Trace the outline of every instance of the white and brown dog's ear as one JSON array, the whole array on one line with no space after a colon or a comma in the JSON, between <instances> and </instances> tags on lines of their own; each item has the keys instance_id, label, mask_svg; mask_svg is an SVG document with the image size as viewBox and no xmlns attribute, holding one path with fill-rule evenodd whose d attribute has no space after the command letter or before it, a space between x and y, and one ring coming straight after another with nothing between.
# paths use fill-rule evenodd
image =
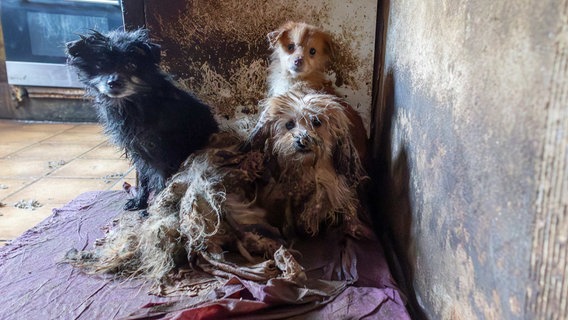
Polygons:
<instances>
[{"instance_id":1,"label":"white and brown dog's ear","mask_svg":"<svg viewBox=\"0 0 568 320\"><path fill-rule=\"evenodd\" d=\"M267 38L269 43L269 48L271 49L275 49L277 46L278 42L282 36L286 31L287 30L279 29L278 29L267 34Z\"/></svg>"},{"instance_id":2,"label":"white and brown dog's ear","mask_svg":"<svg viewBox=\"0 0 568 320\"><path fill-rule=\"evenodd\" d=\"M280 39L293 29L298 23L292 21L288 21L282 25L277 29L267 34L267 37L269 44L270 49L275 49Z\"/></svg>"}]
</instances>

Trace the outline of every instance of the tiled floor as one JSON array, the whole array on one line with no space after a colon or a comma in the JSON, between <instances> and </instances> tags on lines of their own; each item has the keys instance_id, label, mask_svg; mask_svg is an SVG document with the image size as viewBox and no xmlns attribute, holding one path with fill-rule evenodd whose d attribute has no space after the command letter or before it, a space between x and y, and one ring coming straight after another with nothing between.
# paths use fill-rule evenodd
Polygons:
<instances>
[{"instance_id":1,"label":"tiled floor","mask_svg":"<svg viewBox=\"0 0 568 320\"><path fill-rule=\"evenodd\" d=\"M121 189L124 181L134 184L135 174L129 163L118 149L108 143L106 138L102 133L102 129L98 124L50 123L32 123L0 120L0 247L50 215L53 208L60 207L84 192L98 190Z\"/></svg>"}]
</instances>

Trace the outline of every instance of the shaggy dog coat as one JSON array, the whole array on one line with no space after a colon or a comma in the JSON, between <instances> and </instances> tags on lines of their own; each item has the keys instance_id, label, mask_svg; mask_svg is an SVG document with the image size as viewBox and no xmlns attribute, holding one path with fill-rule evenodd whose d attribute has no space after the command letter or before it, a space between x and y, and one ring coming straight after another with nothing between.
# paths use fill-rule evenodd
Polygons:
<instances>
[{"instance_id":1,"label":"shaggy dog coat","mask_svg":"<svg viewBox=\"0 0 568 320\"><path fill-rule=\"evenodd\" d=\"M125 150L126 155L131 159L137 173L138 185L136 197L127 202L124 208L128 210L146 209L150 192L160 192L164 187L167 179L178 170L181 163L193 152L205 146L211 134L218 131L218 126L209 107L175 85L168 75L160 70L160 49L158 45L151 43L145 30L138 30L133 32L114 32L104 35L95 31L79 40L67 43L68 64L76 69L80 79L86 86L87 94L93 97L99 120L114 144Z\"/></svg>"}]
</instances>

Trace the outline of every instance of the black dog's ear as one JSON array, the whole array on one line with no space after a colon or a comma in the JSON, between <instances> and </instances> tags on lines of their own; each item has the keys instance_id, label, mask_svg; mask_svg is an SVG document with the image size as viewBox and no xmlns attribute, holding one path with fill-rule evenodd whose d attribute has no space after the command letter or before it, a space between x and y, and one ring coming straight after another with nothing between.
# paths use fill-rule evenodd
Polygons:
<instances>
[{"instance_id":1,"label":"black dog's ear","mask_svg":"<svg viewBox=\"0 0 568 320\"><path fill-rule=\"evenodd\" d=\"M107 43L108 39L106 36L95 30L91 29L89 35L87 36L79 34L80 40L71 41L66 43L66 54L72 57L77 57L92 50L93 45L101 46Z\"/></svg>"},{"instance_id":2,"label":"black dog's ear","mask_svg":"<svg viewBox=\"0 0 568 320\"><path fill-rule=\"evenodd\" d=\"M142 28L140 28L129 33L133 40L134 45L134 49L139 53L143 55L147 55L149 54L155 64L159 64L161 60L161 46L155 43L151 42L149 35L149 30Z\"/></svg>"},{"instance_id":3,"label":"black dog's ear","mask_svg":"<svg viewBox=\"0 0 568 320\"><path fill-rule=\"evenodd\" d=\"M155 63L158 64L160 63L161 59L161 46L157 44L148 42L147 44L150 50L150 52Z\"/></svg>"},{"instance_id":4,"label":"black dog's ear","mask_svg":"<svg viewBox=\"0 0 568 320\"><path fill-rule=\"evenodd\" d=\"M81 54L82 51L83 53L86 47L86 37L85 37L81 35L80 34L81 40L77 40L68 42L66 44L66 53L72 57L76 57Z\"/></svg>"},{"instance_id":5,"label":"black dog's ear","mask_svg":"<svg viewBox=\"0 0 568 320\"><path fill-rule=\"evenodd\" d=\"M145 42L140 42L136 43L131 47L130 51L139 54L139 55L151 58L152 62L156 64L159 64L161 59L161 49L160 45L152 43L148 41L143 41Z\"/></svg>"}]
</instances>

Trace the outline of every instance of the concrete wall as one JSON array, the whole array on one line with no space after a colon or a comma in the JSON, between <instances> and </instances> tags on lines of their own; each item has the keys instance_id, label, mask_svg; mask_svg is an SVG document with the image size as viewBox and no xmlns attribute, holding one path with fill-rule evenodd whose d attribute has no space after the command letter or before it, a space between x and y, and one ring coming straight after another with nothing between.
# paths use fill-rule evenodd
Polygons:
<instances>
[{"instance_id":1,"label":"concrete wall","mask_svg":"<svg viewBox=\"0 0 568 320\"><path fill-rule=\"evenodd\" d=\"M568 1L507 0L451 1L393 0L384 2L384 65L379 75L379 95L374 133L376 170L385 173L383 188L388 188L383 221L387 225L406 266L420 304L430 319L566 319L568 315L566 298L568 286L565 280L567 269L568 139Z\"/></svg>"}]
</instances>

